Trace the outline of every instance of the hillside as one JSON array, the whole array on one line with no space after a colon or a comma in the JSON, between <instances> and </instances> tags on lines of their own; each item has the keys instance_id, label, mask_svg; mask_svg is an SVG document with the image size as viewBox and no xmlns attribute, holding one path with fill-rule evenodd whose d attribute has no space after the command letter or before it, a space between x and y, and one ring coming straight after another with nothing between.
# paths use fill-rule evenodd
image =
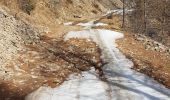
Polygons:
<instances>
[{"instance_id":1,"label":"hillside","mask_svg":"<svg viewBox=\"0 0 170 100\"><path fill-rule=\"evenodd\" d=\"M85 100L95 98L94 100L114 100L114 96L118 100L125 100L125 98L131 98L128 100L139 100L142 98L149 100L169 100L170 89L170 42L169 17L170 12L169 1L156 0L155 2L151 0L94 0L0 0L0 100L51 100L55 99L64 100L80 99ZM64 93L66 98L67 99L60 99ZM53 99L50 99L49 94L54 95ZM92 92L87 93L86 94L87 90ZM74 88L68 88L72 86ZM85 90L86 92L81 92Z\"/></svg>"}]
</instances>

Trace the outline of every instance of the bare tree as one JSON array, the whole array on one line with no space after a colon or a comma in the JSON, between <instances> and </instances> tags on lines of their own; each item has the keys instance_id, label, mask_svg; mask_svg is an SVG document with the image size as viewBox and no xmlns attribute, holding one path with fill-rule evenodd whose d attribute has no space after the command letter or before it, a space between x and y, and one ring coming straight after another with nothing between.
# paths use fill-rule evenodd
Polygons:
<instances>
[{"instance_id":1,"label":"bare tree","mask_svg":"<svg viewBox=\"0 0 170 100\"><path fill-rule=\"evenodd\" d=\"M166 6L167 0L163 0L162 7L163 7L162 18L162 27L161 31L162 29L162 34L164 34L164 29L165 25L164 27L166 20L166 14L165 16L166 12Z\"/></svg>"},{"instance_id":2,"label":"bare tree","mask_svg":"<svg viewBox=\"0 0 170 100\"><path fill-rule=\"evenodd\" d=\"M123 0L123 17L122 28L124 28L125 24L125 0Z\"/></svg>"},{"instance_id":3,"label":"bare tree","mask_svg":"<svg viewBox=\"0 0 170 100\"><path fill-rule=\"evenodd\" d=\"M145 35L147 32L147 21L146 8L146 0L144 0L144 4L143 2L144 5L143 10L144 8L143 12L144 10L144 23Z\"/></svg>"}]
</instances>

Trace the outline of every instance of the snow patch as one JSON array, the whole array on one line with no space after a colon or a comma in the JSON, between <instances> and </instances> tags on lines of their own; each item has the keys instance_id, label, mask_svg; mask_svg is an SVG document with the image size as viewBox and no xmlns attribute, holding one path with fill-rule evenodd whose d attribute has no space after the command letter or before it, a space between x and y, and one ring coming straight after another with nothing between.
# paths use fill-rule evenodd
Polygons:
<instances>
[{"instance_id":1,"label":"snow patch","mask_svg":"<svg viewBox=\"0 0 170 100\"><path fill-rule=\"evenodd\" d=\"M25 100L105 100L107 99L106 88L103 84L103 82L98 79L97 74L96 74L94 69L93 69L89 71L82 72L81 76L74 75L74 74L69 77L67 81L66 81L60 86L55 88L47 87L42 87L37 90L29 95L27 96Z\"/></svg>"},{"instance_id":2,"label":"snow patch","mask_svg":"<svg viewBox=\"0 0 170 100\"><path fill-rule=\"evenodd\" d=\"M79 23L76 25L87 27L92 27L101 26L105 26L109 24L101 23L94 23L94 21L89 21L91 22L83 23Z\"/></svg>"},{"instance_id":3,"label":"snow patch","mask_svg":"<svg viewBox=\"0 0 170 100\"><path fill-rule=\"evenodd\" d=\"M107 13L102 16L107 16L112 14L123 15L123 9L113 9L115 10L110 10L106 12ZM125 9L125 14L128 14L133 12L135 10L133 9Z\"/></svg>"},{"instance_id":4,"label":"snow patch","mask_svg":"<svg viewBox=\"0 0 170 100\"><path fill-rule=\"evenodd\" d=\"M102 22L95 23L95 21L89 21L91 22L83 23L79 23L75 25L80 26L82 26L86 28L87 29L91 28L91 27L104 26L108 25L109 24L101 23ZM66 26L70 26L73 25L73 22L68 22L63 24Z\"/></svg>"},{"instance_id":5,"label":"snow patch","mask_svg":"<svg viewBox=\"0 0 170 100\"><path fill-rule=\"evenodd\" d=\"M133 62L127 59L116 47L117 46L115 42L116 39L123 38L123 34L118 32L108 30L94 29L87 29L89 30L78 31L74 31L70 32L65 36L65 40L69 40L71 38L85 38L91 40L95 42L99 45L102 50L102 56L105 61L108 62L103 68L104 73L107 80L106 82L100 80L94 70L88 71L82 73L82 76L71 75L68 81L65 81L60 87L52 88L54 89L47 87L42 87L36 91L30 94L26 97L26 100L170 100L170 90L166 88L152 79L146 76L131 69L132 65L133 67Z\"/></svg>"},{"instance_id":6,"label":"snow patch","mask_svg":"<svg viewBox=\"0 0 170 100\"><path fill-rule=\"evenodd\" d=\"M73 24L73 22L68 22L63 24L66 26L69 26Z\"/></svg>"}]
</instances>

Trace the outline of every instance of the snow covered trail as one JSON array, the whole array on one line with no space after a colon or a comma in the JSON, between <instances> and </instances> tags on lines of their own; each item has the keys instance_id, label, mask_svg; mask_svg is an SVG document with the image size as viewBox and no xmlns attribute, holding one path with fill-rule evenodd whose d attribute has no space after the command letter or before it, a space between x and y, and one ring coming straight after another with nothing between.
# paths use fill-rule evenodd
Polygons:
<instances>
[{"instance_id":1,"label":"snow covered trail","mask_svg":"<svg viewBox=\"0 0 170 100\"><path fill-rule=\"evenodd\" d=\"M70 32L66 37L66 39L78 37L76 38L86 38L91 39L99 45L102 50L103 58L108 64L103 67L103 69L106 79L107 77L107 81L106 83L111 90L111 100L170 100L170 90L165 88L161 85L152 79L146 76L131 69L132 65L133 67L133 62L132 62L125 57L116 47L115 40L123 37L123 34L116 32L108 30L92 29L88 29L90 30L86 30L77 32Z\"/></svg>"},{"instance_id":2,"label":"snow covered trail","mask_svg":"<svg viewBox=\"0 0 170 100\"><path fill-rule=\"evenodd\" d=\"M40 88L36 91L26 97L26 100L108 100L107 92L104 85L106 85L106 89L107 87L107 85L103 82L97 78L97 74L96 74L94 69L89 70L91 71L82 72L81 76L75 75L71 75L68 80L63 83L60 87L54 88L53 89L49 87L42 87Z\"/></svg>"},{"instance_id":3,"label":"snow covered trail","mask_svg":"<svg viewBox=\"0 0 170 100\"><path fill-rule=\"evenodd\" d=\"M99 45L102 50L102 58L109 64L106 64L103 68L104 73L107 80L108 81L103 81L98 78L96 73L93 69L89 71L83 72L81 76L73 75L70 76L67 81L66 81L59 87L53 88L53 89L49 87L42 87L36 91L32 93L26 97L26 100L170 100L170 90L161 85L152 79L146 76L131 69L133 65L133 63L124 56L116 47L115 40L123 37L123 34L121 33L116 32L108 30L94 29L86 29L88 30L70 32L66 35L65 40L67 40L71 38L85 38L91 40L95 42Z\"/></svg>"}]
</instances>

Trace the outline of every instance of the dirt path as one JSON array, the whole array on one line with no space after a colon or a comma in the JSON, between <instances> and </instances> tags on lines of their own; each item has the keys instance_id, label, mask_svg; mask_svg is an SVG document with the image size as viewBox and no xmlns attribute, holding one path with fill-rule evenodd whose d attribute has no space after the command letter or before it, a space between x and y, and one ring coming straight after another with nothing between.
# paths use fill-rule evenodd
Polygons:
<instances>
[{"instance_id":1,"label":"dirt path","mask_svg":"<svg viewBox=\"0 0 170 100\"><path fill-rule=\"evenodd\" d=\"M116 48L116 44L113 42L117 39L123 37L123 34L116 32L108 30L98 30L89 29L81 31L73 32L68 33L66 37L64 38L67 40L71 38L84 38L89 39L97 43L102 50L102 58L103 58L105 62L109 62L103 68L104 74L107 80L103 81L99 79L95 71L91 71L83 72L81 77L77 77L76 75L70 76L69 80L65 82L60 87L52 89L52 88L47 87L43 87L28 96L26 100L48 100L55 100L53 99L62 100L170 100L170 90L161 85L152 79L146 76L131 69L133 65L133 64L130 60L126 59L124 55Z\"/></svg>"},{"instance_id":2,"label":"dirt path","mask_svg":"<svg viewBox=\"0 0 170 100\"><path fill-rule=\"evenodd\" d=\"M91 24L83 24L85 30L79 31L74 31L70 32L65 36L65 40L68 40L72 38L80 38L87 39L90 41L96 42L98 44L102 51L102 59L107 63L103 68L104 75L105 79L104 81L99 78L97 73L93 69L89 71L83 72L82 73L81 77L79 77L75 75L71 75L68 79L68 81L65 81L60 87L54 88L53 89L49 87L42 87L36 91L32 93L26 97L26 100L61 100L170 100L170 90L166 88L152 79L143 74L142 74L131 69L133 65L133 62L127 59L116 47L115 40L121 38L123 38L123 34L114 31L97 29L91 29L91 27L96 26L98 24L94 21L89 23Z\"/></svg>"},{"instance_id":3,"label":"dirt path","mask_svg":"<svg viewBox=\"0 0 170 100\"><path fill-rule=\"evenodd\" d=\"M91 30L86 30L78 32L73 32L69 34L68 35L69 38L71 38L71 36L81 38L92 38L92 40L96 42L99 45L103 52L103 60L104 58L105 62L109 62L103 68L103 69L105 76L107 79L106 83L108 84L108 87L111 87L112 95L112 100L138 100L166 100L170 99L169 94L170 96L170 90L167 89L162 86L158 83L154 81L154 80L150 78L131 69L131 68L133 65L133 63L127 59L125 57L116 47L116 44L113 43L115 39L117 39L123 37L121 33L111 31L107 30L93 30L89 29Z\"/></svg>"}]
</instances>

